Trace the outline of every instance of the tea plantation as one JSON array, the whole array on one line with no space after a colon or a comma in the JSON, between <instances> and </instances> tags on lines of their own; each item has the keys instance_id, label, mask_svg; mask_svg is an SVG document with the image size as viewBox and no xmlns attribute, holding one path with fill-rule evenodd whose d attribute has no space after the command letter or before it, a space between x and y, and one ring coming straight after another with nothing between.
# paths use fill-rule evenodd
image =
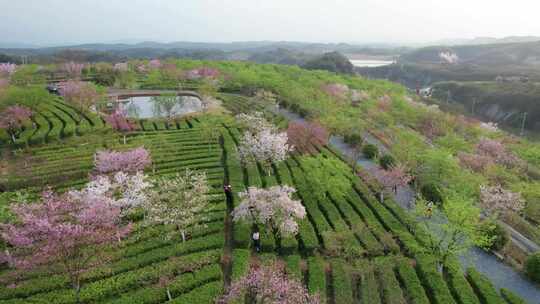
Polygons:
<instances>
[{"instance_id":1,"label":"tea plantation","mask_svg":"<svg viewBox=\"0 0 540 304\"><path fill-rule=\"evenodd\" d=\"M412 217L404 211L390 198L381 203L375 198L377 185L354 174L341 155L330 147L320 147L310 155L293 154L285 161L273 166L269 175L258 165L241 166L237 150L242 131L232 118L233 114L255 110L257 106L241 95L223 94L219 96L230 115L198 115L167 122L160 120L139 120L136 131L129 133L126 145L98 115L82 113L59 98L53 98L34 107L33 124L28 124L14 145L7 145L7 135L3 136L7 167L1 176L0 185L4 191L28 190L38 192L47 185L59 191L84 185L93 166L94 152L105 149L122 150L143 146L151 153L153 165L145 172L151 176L167 176L188 169L206 172L211 186L211 207L206 212L205 228L198 230L184 243L180 237L163 237L175 227L165 225L150 227L143 225L143 215L135 214L129 218L135 223L134 233L110 254L110 261L84 274L81 295L81 303L213 303L223 292L224 280L237 278L246 273L251 259L270 260L280 259L286 263L288 275L302 281L311 293L319 293L323 301L342 304L353 303L394 304L409 303L460 304L524 303L508 291L499 292L486 278L473 269L464 272L455 260L440 273L435 261L425 249L426 233L416 226ZM261 230L262 252L257 254L250 247L251 226L231 222L230 211L240 202L237 194L250 186L269 187L275 185L288 185L297 189L295 195L307 210L307 217L301 221L298 236L284 239L278 253L273 235ZM4 266L0 273L4 278L0 287L0 303L76 303L68 278L63 275L46 273L38 269L13 276L8 275L13 271ZM327 175L347 182L345 193L336 193L331 189L324 189L323 193L311 183L310 166L326 167L328 161L341 164L346 170L335 173L329 165ZM232 274L223 267L222 256L232 252ZM227 200L222 186L227 183L232 185L233 193L232 199ZM277 125L286 125L286 119L266 113ZM208 126L219 132L217 136L209 136ZM162 281L165 276L169 278L166 288Z\"/></svg>"}]
</instances>

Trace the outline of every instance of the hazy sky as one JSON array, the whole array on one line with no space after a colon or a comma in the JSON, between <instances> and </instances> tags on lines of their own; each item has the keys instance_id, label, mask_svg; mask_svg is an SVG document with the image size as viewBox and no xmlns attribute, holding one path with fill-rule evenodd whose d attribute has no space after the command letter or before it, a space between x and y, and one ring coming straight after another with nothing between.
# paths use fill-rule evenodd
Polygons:
<instances>
[{"instance_id":1,"label":"hazy sky","mask_svg":"<svg viewBox=\"0 0 540 304\"><path fill-rule=\"evenodd\" d=\"M479 36L540 35L540 0L447 0L264 0L228 0L224 1L210 0L0 0L0 42L19 42L45 44L96 42L108 42L120 40L189 41L210 41L214 42L270 40L337 42L388 42L399 43L426 42L449 38L471 38Z\"/></svg>"}]
</instances>

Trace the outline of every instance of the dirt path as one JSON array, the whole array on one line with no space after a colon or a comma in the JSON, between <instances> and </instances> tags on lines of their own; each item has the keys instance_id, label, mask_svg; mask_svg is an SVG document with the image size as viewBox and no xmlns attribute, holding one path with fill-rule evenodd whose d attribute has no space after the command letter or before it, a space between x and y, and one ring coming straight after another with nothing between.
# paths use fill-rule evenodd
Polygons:
<instances>
[{"instance_id":1,"label":"dirt path","mask_svg":"<svg viewBox=\"0 0 540 304\"><path fill-rule=\"evenodd\" d=\"M178 95L187 96L192 96L201 99L203 98L195 91L183 90L147 90L125 89L120 89L108 88L107 93L108 97L114 97L134 95L139 96L152 95L167 94L177 93Z\"/></svg>"}]
</instances>

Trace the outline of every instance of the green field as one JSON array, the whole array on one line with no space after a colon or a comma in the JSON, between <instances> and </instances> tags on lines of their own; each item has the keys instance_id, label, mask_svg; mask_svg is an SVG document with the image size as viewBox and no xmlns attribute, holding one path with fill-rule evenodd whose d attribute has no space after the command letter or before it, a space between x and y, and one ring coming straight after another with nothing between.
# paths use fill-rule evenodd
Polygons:
<instances>
[{"instance_id":1,"label":"green field","mask_svg":"<svg viewBox=\"0 0 540 304\"><path fill-rule=\"evenodd\" d=\"M433 257L423 251L426 232L417 229L413 219L389 198L382 204L375 198L373 185L353 174L352 170L338 173L349 184L345 196L330 192L323 196L315 196L306 168L307 159L313 158L320 162L330 158L342 161L341 156L329 147L322 147L313 155L293 154L284 162L275 165L269 176L256 165L242 167L235 148L243 131L232 120L222 116L219 121L211 120L221 133L220 140L208 140L200 126L211 116L201 115L166 124L162 121L139 121L140 129L128 135L127 144L123 146L121 138L106 127L98 116L86 116L56 99L39 105L36 129L20 139L21 146L32 143L31 149L16 149L9 160L9 175L2 177L1 186L10 191L25 189L35 192L48 185L60 191L83 185L93 166L93 155L97 150L108 149L123 150L140 146L146 147L151 153L154 165L146 172L151 176L170 175L188 168L207 173L212 188L206 228L194 233L192 238L184 243L179 238L167 239L162 236L174 227L164 226L144 228L140 217L134 216L136 230L112 256L110 263L84 274L81 302L87 303L211 303L222 293L223 275L219 260L226 250L233 252L233 278L246 273L250 257L255 256L250 247L250 228L240 223L226 229L227 205L222 188L224 181L229 181L235 194L233 204L239 203L236 194L249 186L266 187L280 184L294 186L309 215L301 222L298 237L284 239L281 254L275 254L275 242L270 233L262 233L262 260L282 259L287 265L288 274L305 282L310 292L318 292L329 303L437 303L506 303L489 282L477 272L463 273L459 267L450 264L444 275L437 270ZM68 280L62 275L48 275L38 269L9 280L0 286L0 303L74 303L75 299ZM348 244L358 249L359 256L347 259L329 254L332 233L345 237ZM224 105L232 114L251 111L255 106L244 96L228 94L220 96ZM165 289L158 282L163 275L173 275L169 288L173 299L168 301ZM283 118L267 114L278 125L287 124ZM226 236L233 233L231 248L226 248ZM2 268L1 275L7 275L11 270Z\"/></svg>"}]
</instances>

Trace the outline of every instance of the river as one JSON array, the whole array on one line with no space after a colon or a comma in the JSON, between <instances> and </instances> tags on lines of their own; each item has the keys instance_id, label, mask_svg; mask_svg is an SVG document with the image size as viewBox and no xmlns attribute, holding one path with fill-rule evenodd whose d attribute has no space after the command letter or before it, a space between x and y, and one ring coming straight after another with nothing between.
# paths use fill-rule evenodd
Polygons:
<instances>
[{"instance_id":1,"label":"river","mask_svg":"<svg viewBox=\"0 0 540 304\"><path fill-rule=\"evenodd\" d=\"M350 62L356 67L378 67L392 64L393 62L394 61L388 60L383 60L363 59L349 59Z\"/></svg>"},{"instance_id":2,"label":"river","mask_svg":"<svg viewBox=\"0 0 540 304\"><path fill-rule=\"evenodd\" d=\"M505 288L515 293L531 304L540 304L540 288L532 283L521 274L511 267L505 264L494 256L478 248L474 247L460 257L461 264L464 269L470 266L474 266L477 270L487 276L498 289ZM415 192L410 186L399 187L395 199L398 204L404 209L409 210L414 207ZM352 148L339 136L331 136L329 141L332 146L347 156L351 155ZM306 120L297 114L281 107L269 109L280 114L292 121L306 122ZM358 160L358 165L367 171L372 172L379 165L366 158L362 158ZM375 138L367 134L365 141L376 145L386 151L386 147Z\"/></svg>"}]
</instances>

